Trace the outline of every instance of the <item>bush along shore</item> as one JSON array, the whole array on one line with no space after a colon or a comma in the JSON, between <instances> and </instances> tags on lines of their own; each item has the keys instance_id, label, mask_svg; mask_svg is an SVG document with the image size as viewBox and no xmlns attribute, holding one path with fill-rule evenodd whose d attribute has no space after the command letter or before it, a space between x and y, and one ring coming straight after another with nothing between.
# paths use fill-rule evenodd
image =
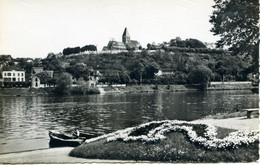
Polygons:
<instances>
[{"instance_id":1,"label":"bush along shore","mask_svg":"<svg viewBox=\"0 0 260 165\"><path fill-rule=\"evenodd\" d=\"M79 86L75 87L70 87L65 89L67 90L61 90L58 88L57 87L52 90L52 94L61 95L81 95L96 94L100 94L100 92L98 88L85 86Z\"/></svg>"},{"instance_id":2,"label":"bush along shore","mask_svg":"<svg viewBox=\"0 0 260 165\"><path fill-rule=\"evenodd\" d=\"M60 90L56 88L51 87L48 87L44 88L0 88L0 96L33 96L52 95L79 95L96 94L100 94L100 92L98 88L92 87L70 87L65 90Z\"/></svg>"},{"instance_id":3,"label":"bush along shore","mask_svg":"<svg viewBox=\"0 0 260 165\"><path fill-rule=\"evenodd\" d=\"M93 159L101 159L124 160L147 161L185 162L253 162L259 159L258 151L259 139L259 131L240 131L212 126L205 124L196 124L188 122L175 120L166 120L164 121L156 121L147 123L134 127L129 128L95 138L86 140L83 144L77 147L70 152L69 156Z\"/></svg>"}]
</instances>

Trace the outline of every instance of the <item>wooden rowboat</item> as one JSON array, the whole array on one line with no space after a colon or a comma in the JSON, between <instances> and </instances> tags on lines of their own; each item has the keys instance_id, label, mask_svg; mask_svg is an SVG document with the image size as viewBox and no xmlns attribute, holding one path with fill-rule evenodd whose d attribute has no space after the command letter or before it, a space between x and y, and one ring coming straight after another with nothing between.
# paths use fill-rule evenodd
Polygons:
<instances>
[{"instance_id":1,"label":"wooden rowboat","mask_svg":"<svg viewBox=\"0 0 260 165\"><path fill-rule=\"evenodd\" d=\"M83 143L86 139L91 139L89 138L97 137L95 136L90 134L86 134L80 133L79 136L76 136L72 134L61 133L61 132L54 130L50 130L49 133L50 140L49 145L50 147L54 147L69 146L74 147L78 146Z\"/></svg>"}]
</instances>

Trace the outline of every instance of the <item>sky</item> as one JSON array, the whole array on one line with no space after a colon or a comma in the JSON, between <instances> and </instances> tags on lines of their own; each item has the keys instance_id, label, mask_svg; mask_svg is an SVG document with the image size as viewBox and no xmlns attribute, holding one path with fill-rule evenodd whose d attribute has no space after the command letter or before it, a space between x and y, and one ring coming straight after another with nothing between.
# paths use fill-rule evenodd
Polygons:
<instances>
[{"instance_id":1,"label":"sky","mask_svg":"<svg viewBox=\"0 0 260 165\"><path fill-rule=\"evenodd\" d=\"M16 58L19 57L44 58L51 52L56 53L62 52L64 48L71 47L83 46L91 44L96 45L99 51L111 40L121 41L123 32L125 27L128 29L131 39L139 41L142 46L146 48L147 43L158 43L167 42L174 38L179 37L182 39L192 38L200 40L203 42L216 42L219 38L209 31L213 27L209 22L210 16L213 10L214 0L0 0L0 54L9 54Z\"/></svg>"}]
</instances>

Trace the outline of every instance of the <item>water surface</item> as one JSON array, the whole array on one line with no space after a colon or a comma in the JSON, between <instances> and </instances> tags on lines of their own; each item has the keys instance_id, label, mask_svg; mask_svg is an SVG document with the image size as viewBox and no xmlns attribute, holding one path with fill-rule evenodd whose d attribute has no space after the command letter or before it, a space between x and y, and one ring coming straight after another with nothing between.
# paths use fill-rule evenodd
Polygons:
<instances>
[{"instance_id":1,"label":"water surface","mask_svg":"<svg viewBox=\"0 0 260 165\"><path fill-rule=\"evenodd\" d=\"M84 96L49 97L45 96L24 97L6 96L0 96L0 153L30 150L36 149L49 148L49 143L48 130L55 129L66 131L76 127L82 130L99 135L108 133L154 120L158 120L175 119L188 121L198 119L205 116L218 113L233 112L246 108L253 108L258 107L258 96L249 91L211 91L207 92L193 91L187 92L165 93L144 93L132 94L128 93Z\"/></svg>"}]
</instances>

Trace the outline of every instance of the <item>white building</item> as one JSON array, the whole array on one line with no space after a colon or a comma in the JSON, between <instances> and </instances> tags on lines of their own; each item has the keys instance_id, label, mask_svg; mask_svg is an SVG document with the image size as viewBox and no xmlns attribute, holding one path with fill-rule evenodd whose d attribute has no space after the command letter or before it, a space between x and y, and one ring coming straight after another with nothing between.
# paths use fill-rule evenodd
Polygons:
<instances>
[{"instance_id":1,"label":"white building","mask_svg":"<svg viewBox=\"0 0 260 165\"><path fill-rule=\"evenodd\" d=\"M91 72L91 76L88 77L89 79L87 83L88 86L91 87L96 87L99 80L99 76L103 75L97 70L94 71L93 69Z\"/></svg>"},{"instance_id":2,"label":"white building","mask_svg":"<svg viewBox=\"0 0 260 165\"><path fill-rule=\"evenodd\" d=\"M157 73L155 73L155 76L170 75L174 75L174 71L170 69L161 69L160 71L159 69Z\"/></svg>"},{"instance_id":3,"label":"white building","mask_svg":"<svg viewBox=\"0 0 260 165\"><path fill-rule=\"evenodd\" d=\"M14 70L10 71L4 71L3 70L2 75L4 82L25 82L25 71L17 71Z\"/></svg>"},{"instance_id":4,"label":"white building","mask_svg":"<svg viewBox=\"0 0 260 165\"><path fill-rule=\"evenodd\" d=\"M32 73L36 73L37 74L32 74L31 83L31 87L34 88L39 88L50 87L54 84L51 85L49 81L53 78L53 71L49 70L40 70L42 69L39 70Z\"/></svg>"}]
</instances>

